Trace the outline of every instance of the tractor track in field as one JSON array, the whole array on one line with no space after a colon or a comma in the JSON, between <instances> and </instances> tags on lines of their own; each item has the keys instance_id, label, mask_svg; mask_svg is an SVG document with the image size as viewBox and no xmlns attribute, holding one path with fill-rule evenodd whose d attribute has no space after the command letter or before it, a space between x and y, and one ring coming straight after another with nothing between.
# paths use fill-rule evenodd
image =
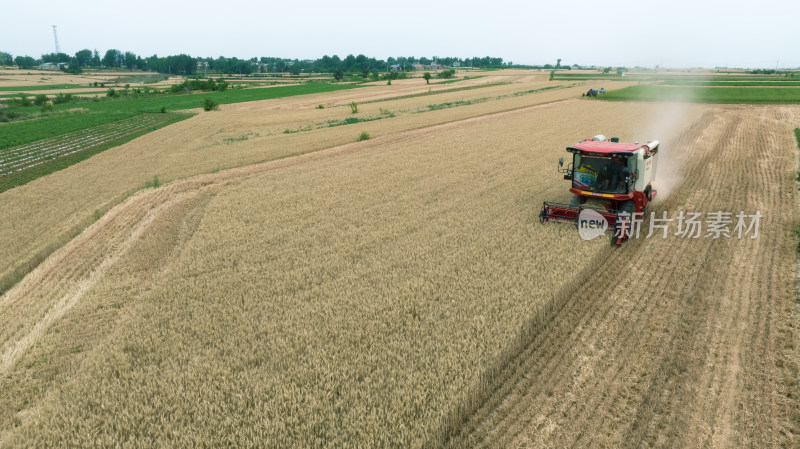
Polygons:
<instances>
[{"instance_id":1,"label":"tractor track in field","mask_svg":"<svg viewBox=\"0 0 800 449\"><path fill-rule=\"evenodd\" d=\"M795 220L793 209L782 208L786 203L795 204L794 184L789 171L776 171L774 167L797 163L782 151L793 146L780 108L765 108L767 114L743 114L734 107L709 115L681 141L685 153L695 157L683 160L685 179L668 200L656 205L656 211L727 211L764 212L760 239L663 239L634 241L627 247L603 252L590 264L601 268L578 275L583 282L562 292L528 337L483 380L470 404L464 404L446 421L441 437L430 446L465 447L738 447L750 445L793 446L798 440L797 338L791 290L791 272L783 265L794 260L785 225Z\"/></svg>"}]
</instances>

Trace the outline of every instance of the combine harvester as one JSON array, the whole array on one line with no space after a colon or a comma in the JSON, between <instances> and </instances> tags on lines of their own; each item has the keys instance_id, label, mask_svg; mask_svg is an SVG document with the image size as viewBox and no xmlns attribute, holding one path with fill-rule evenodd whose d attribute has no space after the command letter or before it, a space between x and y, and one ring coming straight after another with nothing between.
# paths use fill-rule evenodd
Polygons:
<instances>
[{"instance_id":1,"label":"combine harvester","mask_svg":"<svg viewBox=\"0 0 800 449\"><path fill-rule=\"evenodd\" d=\"M574 195L569 205L544 201L539 220L543 223L550 221L574 223L580 227L579 220L586 216L593 216L599 219L598 214L607 222L608 227L615 230L613 241L617 246L627 241L631 233L631 225L633 217L643 217L645 210L657 194L652 185L655 177L659 141L652 141L644 145L627 143L620 143L618 138L612 138L609 142L602 134L567 147L566 151L572 153L573 161L564 169L564 158L559 159L559 172L564 173L564 179L571 181L570 192ZM586 215L581 212L593 210Z\"/></svg>"}]
</instances>

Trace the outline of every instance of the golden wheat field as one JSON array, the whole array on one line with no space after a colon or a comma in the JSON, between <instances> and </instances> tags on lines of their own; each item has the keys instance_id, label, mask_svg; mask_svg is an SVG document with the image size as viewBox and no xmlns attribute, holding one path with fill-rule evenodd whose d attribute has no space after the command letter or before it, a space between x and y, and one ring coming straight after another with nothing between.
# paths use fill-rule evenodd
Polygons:
<instances>
[{"instance_id":1,"label":"golden wheat field","mask_svg":"<svg viewBox=\"0 0 800 449\"><path fill-rule=\"evenodd\" d=\"M566 99L579 95L582 88L556 85L554 89L538 92L543 87L539 82L486 87L474 90L447 92L403 98L428 91L418 86L402 89L364 88L363 100L375 102L360 105L359 117L384 117L378 120L344 126L326 126L329 120L342 120L352 115L348 104L359 98L350 93L308 95L298 100L284 99L263 101L234 106L215 114L201 114L167 129L156 131L134 141L103 153L81 164L5 193L0 198L0 204L10 225L0 230L0 280L15 279L32 265L74 236L98 215L142 187L156 175L163 183L199 174L301 154L355 141L362 131L374 137L480 115ZM458 101L473 101L477 98L486 100L463 106L432 110L426 106ZM328 104L324 110L316 109L317 104ZM381 115L381 108L396 116Z\"/></svg>"},{"instance_id":2,"label":"golden wheat field","mask_svg":"<svg viewBox=\"0 0 800 449\"><path fill-rule=\"evenodd\" d=\"M471 89L430 88L408 83L233 105L180 122L0 195L8 226L0 229L0 277L20 279L0 297L0 447L566 447L690 447L797 446L800 430L797 303L795 297L798 147L792 132L800 122L798 106L723 106L583 101L584 84L546 81L522 71L510 71L466 83ZM638 238L619 249L605 239L582 241L573 226L538 223L542 200L569 201L568 183L555 171L566 146L600 132L630 141L662 140L664 189L654 206L655 213L742 211L763 213L759 239ZM351 124L337 124L353 115L374 120ZM156 174L163 186L142 188ZM365 131L372 139L355 141Z\"/></svg>"}]
</instances>

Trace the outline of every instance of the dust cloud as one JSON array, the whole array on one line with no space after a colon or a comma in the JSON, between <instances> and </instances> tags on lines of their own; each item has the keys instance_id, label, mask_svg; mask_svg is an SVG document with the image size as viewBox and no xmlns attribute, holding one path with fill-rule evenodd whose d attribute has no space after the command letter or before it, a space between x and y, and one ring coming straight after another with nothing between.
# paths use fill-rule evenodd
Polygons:
<instances>
[{"instance_id":1,"label":"dust cloud","mask_svg":"<svg viewBox=\"0 0 800 449\"><path fill-rule=\"evenodd\" d=\"M657 199L666 199L682 179L683 159L675 147L680 141L680 136L691 124L690 117L694 115L691 111L693 104L687 101L686 103L657 103L651 113L650 118L641 135L645 140L641 141L642 144L654 140L659 140L660 144L657 156L655 159L656 169L653 185L657 192Z\"/></svg>"}]
</instances>

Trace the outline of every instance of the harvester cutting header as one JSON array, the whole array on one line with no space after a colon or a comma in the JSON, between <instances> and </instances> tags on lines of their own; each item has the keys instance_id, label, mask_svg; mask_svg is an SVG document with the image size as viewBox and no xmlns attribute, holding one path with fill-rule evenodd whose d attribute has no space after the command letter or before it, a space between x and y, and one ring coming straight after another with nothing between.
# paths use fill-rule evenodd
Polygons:
<instances>
[{"instance_id":1,"label":"harvester cutting header","mask_svg":"<svg viewBox=\"0 0 800 449\"><path fill-rule=\"evenodd\" d=\"M573 195L570 204L544 202L540 215L540 222L554 221L578 223L582 210L589 209L599 213L615 231L614 242L620 245L628 239L631 215L635 214L643 216L646 209L656 196L656 191L653 187L656 169L656 156L658 152L659 141L652 141L644 145L637 143L621 143L618 138L612 138L609 142L604 135L598 135L568 147L566 151L572 154L572 162L564 168L564 158L559 159L559 172L564 173L564 179L571 181L570 191Z\"/></svg>"}]
</instances>

